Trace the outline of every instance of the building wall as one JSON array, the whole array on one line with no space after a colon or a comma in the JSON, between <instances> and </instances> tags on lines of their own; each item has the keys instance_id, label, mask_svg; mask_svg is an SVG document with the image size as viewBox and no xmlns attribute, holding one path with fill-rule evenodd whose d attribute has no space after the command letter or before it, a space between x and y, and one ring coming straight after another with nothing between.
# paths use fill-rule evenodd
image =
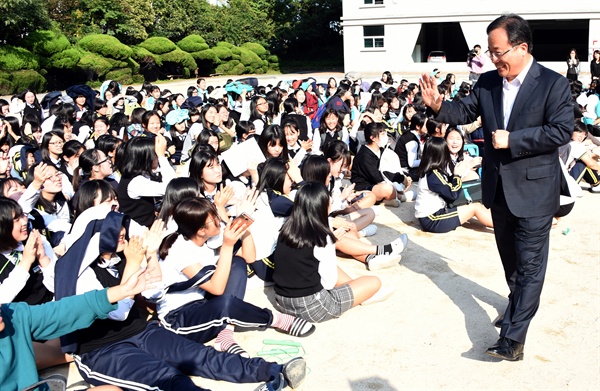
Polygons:
<instances>
[{"instance_id":1,"label":"building wall","mask_svg":"<svg viewBox=\"0 0 600 391\"><path fill-rule=\"evenodd\" d=\"M346 71L377 72L384 70L399 71L409 68L429 70L431 64L420 64L419 60L427 61L421 55L419 47L415 48L423 23L436 23L459 22L469 49L479 43L485 51L487 44L487 37L485 30L488 24L502 13L514 12L529 20L589 20L588 53L579 53L583 72L589 71L589 61L594 48L600 49L600 7L590 5L595 2L567 2L563 0L525 1L508 0L503 2L494 2L486 0L453 0L450 11L447 3L429 0L422 0L417 3L400 0L383 0L384 5L365 5L363 0L344 0L342 22L344 34L344 58ZM364 48L363 26L385 25L384 48ZM562 72L566 71L563 61L544 64ZM456 63L447 65L452 68L465 65Z\"/></svg>"}]
</instances>

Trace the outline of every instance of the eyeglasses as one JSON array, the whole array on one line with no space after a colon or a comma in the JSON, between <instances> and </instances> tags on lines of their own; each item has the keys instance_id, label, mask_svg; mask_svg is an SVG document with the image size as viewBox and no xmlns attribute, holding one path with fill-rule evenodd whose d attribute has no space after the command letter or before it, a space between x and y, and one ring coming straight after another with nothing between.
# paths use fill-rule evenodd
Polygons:
<instances>
[{"instance_id":1,"label":"eyeglasses","mask_svg":"<svg viewBox=\"0 0 600 391\"><path fill-rule=\"evenodd\" d=\"M55 142L50 142L47 144L51 145L60 146L64 145L64 141L53 141Z\"/></svg>"},{"instance_id":2,"label":"eyeglasses","mask_svg":"<svg viewBox=\"0 0 600 391\"><path fill-rule=\"evenodd\" d=\"M95 165L100 165L105 162L109 161L112 165L112 161L109 159L111 159L110 157L106 157L105 159L101 161L96 163Z\"/></svg>"},{"instance_id":3,"label":"eyeglasses","mask_svg":"<svg viewBox=\"0 0 600 391\"><path fill-rule=\"evenodd\" d=\"M513 46L509 49L501 53L497 52L490 52L488 49L485 53L490 59L494 60L494 59L498 60L500 59L509 52L513 50L516 47L520 45L520 43L518 44Z\"/></svg>"}]
</instances>

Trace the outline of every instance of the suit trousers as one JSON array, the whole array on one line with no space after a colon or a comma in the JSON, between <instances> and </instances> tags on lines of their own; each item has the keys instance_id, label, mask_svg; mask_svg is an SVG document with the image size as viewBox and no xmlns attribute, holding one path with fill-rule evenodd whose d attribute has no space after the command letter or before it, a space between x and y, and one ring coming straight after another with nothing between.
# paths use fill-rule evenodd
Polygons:
<instances>
[{"instance_id":1,"label":"suit trousers","mask_svg":"<svg viewBox=\"0 0 600 391\"><path fill-rule=\"evenodd\" d=\"M503 266L506 280L510 290L508 305L506 309L500 333L500 337L505 337L521 343L525 343L526 335L530 322L538 310L547 265L549 249L549 238L553 215L549 215L524 218L515 216L509 211L502 187L501 177L499 177L495 198L491 208L496 242Z\"/></svg>"}]
</instances>

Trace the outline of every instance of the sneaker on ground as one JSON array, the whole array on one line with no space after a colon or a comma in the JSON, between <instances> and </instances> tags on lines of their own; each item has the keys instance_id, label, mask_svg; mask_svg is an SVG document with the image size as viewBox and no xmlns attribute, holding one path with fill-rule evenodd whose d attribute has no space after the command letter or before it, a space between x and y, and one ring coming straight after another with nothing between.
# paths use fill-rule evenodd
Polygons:
<instances>
[{"instance_id":1,"label":"sneaker on ground","mask_svg":"<svg viewBox=\"0 0 600 391\"><path fill-rule=\"evenodd\" d=\"M395 290L393 287L387 286L381 286L380 288L373 296L361 303L361 305L368 305L383 301L387 299L393 294Z\"/></svg>"},{"instance_id":2,"label":"sneaker on ground","mask_svg":"<svg viewBox=\"0 0 600 391\"><path fill-rule=\"evenodd\" d=\"M589 191L593 193L600 193L600 183L594 186L590 187Z\"/></svg>"},{"instance_id":3,"label":"sneaker on ground","mask_svg":"<svg viewBox=\"0 0 600 391\"><path fill-rule=\"evenodd\" d=\"M398 254L380 254L382 255L377 255L367 262L366 266L368 270L373 271L391 267L398 264L401 258Z\"/></svg>"},{"instance_id":4,"label":"sneaker on ground","mask_svg":"<svg viewBox=\"0 0 600 391\"><path fill-rule=\"evenodd\" d=\"M304 380L306 373L306 362L303 358L299 357L300 358L295 358L284 364L283 371L283 375L288 386L293 389L297 388Z\"/></svg>"},{"instance_id":5,"label":"sneaker on ground","mask_svg":"<svg viewBox=\"0 0 600 391\"><path fill-rule=\"evenodd\" d=\"M408 237L406 233L402 234L396 239L390 243L392 247L392 253L394 254L398 254L402 253L407 246L408 242Z\"/></svg>"},{"instance_id":6,"label":"sneaker on ground","mask_svg":"<svg viewBox=\"0 0 600 391\"><path fill-rule=\"evenodd\" d=\"M370 224L358 232L362 235L361 236L367 237L375 235L377 233L378 227L374 224Z\"/></svg>"},{"instance_id":7,"label":"sneaker on ground","mask_svg":"<svg viewBox=\"0 0 600 391\"><path fill-rule=\"evenodd\" d=\"M284 377L282 373L278 373L280 374L273 380L269 382L263 383L257 388L253 391L280 391L282 390L285 383L285 381Z\"/></svg>"}]
</instances>

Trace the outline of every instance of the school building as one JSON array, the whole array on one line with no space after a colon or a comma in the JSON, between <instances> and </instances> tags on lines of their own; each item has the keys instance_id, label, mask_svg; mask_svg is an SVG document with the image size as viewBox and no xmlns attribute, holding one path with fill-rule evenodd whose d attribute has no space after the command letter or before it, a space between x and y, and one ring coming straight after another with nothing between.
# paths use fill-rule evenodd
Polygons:
<instances>
[{"instance_id":1,"label":"school building","mask_svg":"<svg viewBox=\"0 0 600 391\"><path fill-rule=\"evenodd\" d=\"M533 54L536 60L561 73L566 73L566 61L571 48L576 48L581 64L581 72L589 72L589 63L594 49L600 49L600 6L597 1L572 2L561 0L510 0L500 1L478 0L455 0L451 1L431 0L410 1L404 0L344 0L342 21L344 40L344 66L346 72L353 71L371 73L387 70L394 72L411 70L416 71L429 71L438 65L442 72L454 71L466 67L465 62L469 51L476 44L487 50L486 28L489 23L503 13L516 13L528 20L533 32ZM428 55L434 51L444 51L446 64L427 64Z\"/></svg>"}]
</instances>

